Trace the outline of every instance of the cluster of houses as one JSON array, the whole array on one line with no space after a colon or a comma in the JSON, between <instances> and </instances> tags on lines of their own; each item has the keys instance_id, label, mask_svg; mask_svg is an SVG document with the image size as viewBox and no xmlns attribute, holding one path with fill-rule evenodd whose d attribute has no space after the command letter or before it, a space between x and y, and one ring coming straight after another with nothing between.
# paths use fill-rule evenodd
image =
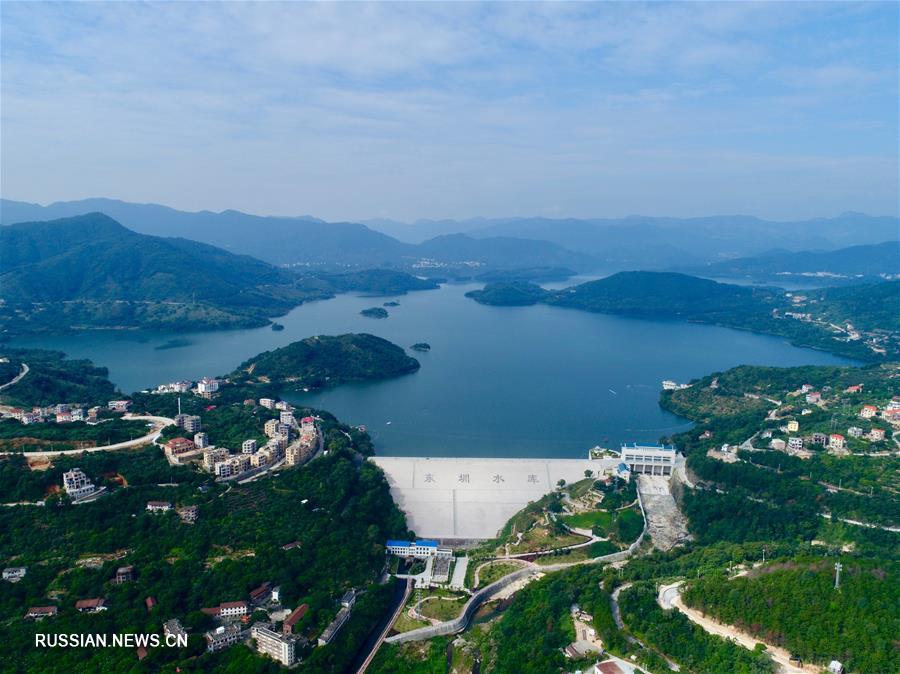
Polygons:
<instances>
[{"instance_id":1,"label":"cluster of houses","mask_svg":"<svg viewBox=\"0 0 900 674\"><path fill-rule=\"evenodd\" d=\"M177 381L159 385L151 392L155 394L186 393L190 392L203 397L211 397L219 391L222 382L215 378L205 377L196 382L185 380Z\"/></svg>"},{"instance_id":2,"label":"cluster of houses","mask_svg":"<svg viewBox=\"0 0 900 674\"><path fill-rule=\"evenodd\" d=\"M211 446L207 434L203 432L200 416L178 415L175 419L177 425L193 435L193 440L186 437L176 437L165 443L165 451L170 464L182 464L191 461L199 461L204 469L220 480L227 480L242 476L252 471L264 471L282 462L288 466L301 465L314 454L319 440L314 418L310 416L297 420L292 407L286 402L263 398L258 401L260 406L279 412L279 416L266 421L262 430L268 439L261 447L255 438L245 440L237 453L227 448Z\"/></svg>"},{"instance_id":3,"label":"cluster of houses","mask_svg":"<svg viewBox=\"0 0 900 674\"><path fill-rule=\"evenodd\" d=\"M299 649L309 643L305 637L294 633L296 627L309 611L308 604L301 604L292 611L282 610L280 606L279 588L266 582L250 592L249 599L222 603L215 607L204 608L200 610L223 623L205 633L208 652L220 651L246 639L247 631L241 626L249 624L252 611L267 607L269 620L254 622L249 631L249 636L254 639L257 651L288 667L294 665L299 660ZM319 636L317 643L321 646L331 642L350 617L357 595L353 589L342 595L337 615Z\"/></svg>"},{"instance_id":4,"label":"cluster of houses","mask_svg":"<svg viewBox=\"0 0 900 674\"><path fill-rule=\"evenodd\" d=\"M86 409L84 405L77 403L59 403L54 405L44 406L36 406L28 410L21 408L12 408L4 416L18 421L24 425L49 422L61 423L80 422L85 422L89 424L97 424L100 420L100 414L104 408L100 406L94 406ZM114 412L128 412L131 407L131 400L114 400L108 402L107 409Z\"/></svg>"},{"instance_id":5,"label":"cluster of houses","mask_svg":"<svg viewBox=\"0 0 900 674\"><path fill-rule=\"evenodd\" d=\"M309 611L309 604L301 604L292 610L281 607L280 588L269 582L265 582L249 592L248 599L225 602L213 607L202 608L201 612L210 616L219 624L204 634L207 652L217 652L253 637L257 651L288 667L298 663L301 648L309 644L307 637L295 633L295 629ZM350 617L357 596L356 591L351 590L342 595L337 615L316 640L319 646L326 645L332 641ZM110 609L107 599L103 597L76 600L75 609L81 613L97 613ZM53 606L31 606L23 617L27 620L41 620L58 615L59 607ZM170 637L187 638L187 631L176 617L163 623L163 633ZM111 581L117 585L133 582L136 576L134 566L118 567ZM3 570L3 579L15 583L26 575L25 567L11 567ZM269 620L256 622L247 629L251 614L258 610L266 610ZM145 599L148 612L156 606L156 601L152 596ZM138 656L141 660L147 654L139 649Z\"/></svg>"}]
</instances>

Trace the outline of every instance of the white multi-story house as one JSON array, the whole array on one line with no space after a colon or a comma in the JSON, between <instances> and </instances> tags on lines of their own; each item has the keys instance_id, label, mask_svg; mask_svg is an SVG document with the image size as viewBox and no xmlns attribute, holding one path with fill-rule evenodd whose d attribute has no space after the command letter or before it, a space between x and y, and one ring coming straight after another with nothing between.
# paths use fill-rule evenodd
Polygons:
<instances>
[{"instance_id":1,"label":"white multi-story house","mask_svg":"<svg viewBox=\"0 0 900 674\"><path fill-rule=\"evenodd\" d=\"M63 487L69 497L73 500L79 500L87 497L95 493L96 488L93 484L80 468L75 467L71 470L63 474Z\"/></svg>"},{"instance_id":2,"label":"white multi-story house","mask_svg":"<svg viewBox=\"0 0 900 674\"><path fill-rule=\"evenodd\" d=\"M289 634L283 634L274 630L272 625L268 623L255 623L251 630L251 635L256 641L257 649L259 653L267 655L284 666L290 667L297 661L296 650L297 637Z\"/></svg>"},{"instance_id":3,"label":"white multi-story house","mask_svg":"<svg viewBox=\"0 0 900 674\"><path fill-rule=\"evenodd\" d=\"M205 377L197 382L197 390L200 395L216 393L219 390L220 384L219 380L212 378Z\"/></svg>"},{"instance_id":4,"label":"white multi-story house","mask_svg":"<svg viewBox=\"0 0 900 674\"><path fill-rule=\"evenodd\" d=\"M259 398L259 405L267 409L275 409L275 400L267 398Z\"/></svg>"},{"instance_id":5,"label":"white multi-story house","mask_svg":"<svg viewBox=\"0 0 900 674\"><path fill-rule=\"evenodd\" d=\"M247 454L252 454L257 451L257 441L254 439L248 439L242 442L242 453Z\"/></svg>"},{"instance_id":6,"label":"white multi-story house","mask_svg":"<svg viewBox=\"0 0 900 674\"><path fill-rule=\"evenodd\" d=\"M802 437L789 437L787 445L788 449L793 450L799 450L803 449L804 442Z\"/></svg>"}]
</instances>

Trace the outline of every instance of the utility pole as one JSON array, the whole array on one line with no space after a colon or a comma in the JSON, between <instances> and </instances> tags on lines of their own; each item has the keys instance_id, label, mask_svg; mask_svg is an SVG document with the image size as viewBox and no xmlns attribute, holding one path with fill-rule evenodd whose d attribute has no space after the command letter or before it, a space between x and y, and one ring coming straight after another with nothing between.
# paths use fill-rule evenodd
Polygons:
<instances>
[{"instance_id":1,"label":"utility pole","mask_svg":"<svg viewBox=\"0 0 900 674\"><path fill-rule=\"evenodd\" d=\"M840 585L840 574L842 569L842 565L839 561L835 563L835 573L836 571L834 589L839 591Z\"/></svg>"}]
</instances>

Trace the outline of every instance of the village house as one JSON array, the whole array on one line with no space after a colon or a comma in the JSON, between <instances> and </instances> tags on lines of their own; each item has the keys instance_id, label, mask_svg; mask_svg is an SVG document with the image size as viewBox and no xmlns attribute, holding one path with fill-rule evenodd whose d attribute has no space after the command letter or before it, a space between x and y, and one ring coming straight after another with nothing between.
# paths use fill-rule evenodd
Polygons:
<instances>
[{"instance_id":1,"label":"village house","mask_svg":"<svg viewBox=\"0 0 900 674\"><path fill-rule=\"evenodd\" d=\"M192 523L196 522L199 516L199 507L195 505L191 505L178 508L177 513L183 522L188 523Z\"/></svg>"},{"instance_id":2,"label":"village house","mask_svg":"<svg viewBox=\"0 0 900 674\"><path fill-rule=\"evenodd\" d=\"M282 627L283 634L291 634L295 625L305 616L309 609L308 604L302 604L293 610L284 621Z\"/></svg>"},{"instance_id":3,"label":"village house","mask_svg":"<svg viewBox=\"0 0 900 674\"><path fill-rule=\"evenodd\" d=\"M17 582L26 576L27 571L26 567L7 567L2 572L2 579L9 582L13 583Z\"/></svg>"},{"instance_id":4,"label":"village house","mask_svg":"<svg viewBox=\"0 0 900 674\"><path fill-rule=\"evenodd\" d=\"M127 412L131 409L132 403L130 400L112 400L108 402L108 409L114 412L120 412L122 413Z\"/></svg>"},{"instance_id":5,"label":"village house","mask_svg":"<svg viewBox=\"0 0 900 674\"><path fill-rule=\"evenodd\" d=\"M877 407L874 405L864 405L861 410L859 414L860 418L869 419L875 417L878 411Z\"/></svg>"},{"instance_id":6,"label":"village house","mask_svg":"<svg viewBox=\"0 0 900 674\"><path fill-rule=\"evenodd\" d=\"M191 451L195 449L195 443L189 439L182 437L177 437L170 440L165 443L165 451L172 455L176 455Z\"/></svg>"},{"instance_id":7,"label":"village house","mask_svg":"<svg viewBox=\"0 0 900 674\"><path fill-rule=\"evenodd\" d=\"M205 637L207 644L207 651L211 653L219 651L231 646L240 640L242 633L241 628L237 625L224 625L205 633Z\"/></svg>"},{"instance_id":8,"label":"village house","mask_svg":"<svg viewBox=\"0 0 900 674\"><path fill-rule=\"evenodd\" d=\"M47 617L55 617L58 613L58 607L54 606L35 606L28 609L24 617L26 619L41 620Z\"/></svg>"},{"instance_id":9,"label":"village house","mask_svg":"<svg viewBox=\"0 0 900 674\"><path fill-rule=\"evenodd\" d=\"M829 448L833 450L840 450L845 449L846 445L846 441L844 436L840 434L831 434L829 437Z\"/></svg>"},{"instance_id":10,"label":"village house","mask_svg":"<svg viewBox=\"0 0 900 674\"><path fill-rule=\"evenodd\" d=\"M813 391L806 394L805 401L809 404L817 404L821 402L821 393Z\"/></svg>"},{"instance_id":11,"label":"village house","mask_svg":"<svg viewBox=\"0 0 900 674\"><path fill-rule=\"evenodd\" d=\"M94 613L107 610L108 609L105 598L92 598L88 599L78 600L75 605L76 610L82 613Z\"/></svg>"},{"instance_id":12,"label":"village house","mask_svg":"<svg viewBox=\"0 0 900 674\"><path fill-rule=\"evenodd\" d=\"M799 432L799 422L795 420L789 420L787 424L787 432Z\"/></svg>"},{"instance_id":13,"label":"village house","mask_svg":"<svg viewBox=\"0 0 900 674\"><path fill-rule=\"evenodd\" d=\"M172 505L170 502L158 501L148 501L146 505L146 510L149 512L166 512L172 510Z\"/></svg>"},{"instance_id":14,"label":"village house","mask_svg":"<svg viewBox=\"0 0 900 674\"><path fill-rule=\"evenodd\" d=\"M134 580L134 568L131 564L127 566L119 567L116 572L114 582L117 585L123 584Z\"/></svg>"},{"instance_id":15,"label":"village house","mask_svg":"<svg viewBox=\"0 0 900 674\"><path fill-rule=\"evenodd\" d=\"M869 434L869 439L872 441L883 441L885 438L885 430L880 428L872 428Z\"/></svg>"}]
</instances>

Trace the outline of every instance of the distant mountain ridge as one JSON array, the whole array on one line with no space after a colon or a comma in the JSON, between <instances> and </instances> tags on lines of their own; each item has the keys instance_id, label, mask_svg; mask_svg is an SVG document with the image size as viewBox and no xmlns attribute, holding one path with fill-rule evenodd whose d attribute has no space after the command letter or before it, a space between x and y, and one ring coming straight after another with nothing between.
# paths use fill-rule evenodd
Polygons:
<instances>
[{"instance_id":1,"label":"distant mountain ridge","mask_svg":"<svg viewBox=\"0 0 900 674\"><path fill-rule=\"evenodd\" d=\"M727 215L686 218L642 216L629 216L621 218L548 218L540 217L476 218L465 220L421 220L411 225L388 220L367 221L371 227L406 241L417 241L420 232L427 232L430 236L462 231L472 238L495 237L512 237L544 240L597 257L603 261L628 267L657 268L710 263L738 257L756 256L777 246L789 251L826 250L864 244L876 244L900 238L900 219L890 216L872 216L847 211L836 217L782 222L741 215Z\"/></svg>"},{"instance_id":2,"label":"distant mountain ridge","mask_svg":"<svg viewBox=\"0 0 900 674\"><path fill-rule=\"evenodd\" d=\"M744 277L765 280L787 280L793 277L819 274L831 281L864 281L879 277L900 276L900 241L887 241L880 244L860 245L829 251L806 251L794 252L782 250L768 251L758 256L741 258L695 267L679 268L684 272L716 277Z\"/></svg>"},{"instance_id":3,"label":"distant mountain ridge","mask_svg":"<svg viewBox=\"0 0 900 674\"><path fill-rule=\"evenodd\" d=\"M306 300L328 298L339 292L355 291L396 294L439 287L435 284L396 270L364 270L337 274L307 273L303 276L246 255L237 255L204 243L178 238L157 237L136 233L101 212L50 221L21 223L0 228L0 296L3 300L0 317L5 329L17 332L56 331L72 328L161 328L176 330L262 326Z\"/></svg>"},{"instance_id":4,"label":"distant mountain ridge","mask_svg":"<svg viewBox=\"0 0 900 674\"><path fill-rule=\"evenodd\" d=\"M189 213L153 204L136 204L110 199L91 199L73 202L59 202L46 206L0 199L0 220L5 226L18 222L47 220L78 215L88 212L102 212L137 232L154 236L187 238L231 251L246 254L276 265L302 268L335 270L348 267L405 269L435 275L464 275L486 270L547 266L568 267L582 272L598 267L598 260L584 253L569 251L558 244L542 241L523 242L520 238L484 237L476 239L460 234L432 239L421 244L405 243L358 223L341 222L329 223L307 216L295 218L251 215L231 210L215 213L208 211Z\"/></svg>"}]
</instances>

